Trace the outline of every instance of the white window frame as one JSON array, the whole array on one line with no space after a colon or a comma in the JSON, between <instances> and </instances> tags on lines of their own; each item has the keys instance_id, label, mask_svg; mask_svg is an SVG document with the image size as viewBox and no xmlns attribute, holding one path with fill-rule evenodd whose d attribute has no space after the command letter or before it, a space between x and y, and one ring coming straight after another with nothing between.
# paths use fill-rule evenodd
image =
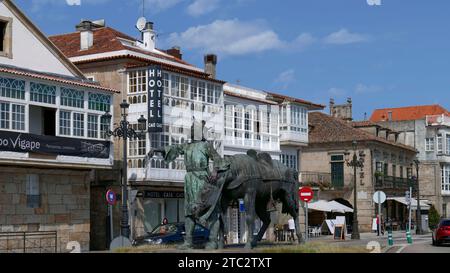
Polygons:
<instances>
[{"instance_id":1,"label":"white window frame","mask_svg":"<svg viewBox=\"0 0 450 273\"><path fill-rule=\"evenodd\" d=\"M435 138L433 137L429 138L426 138L425 141L425 151L428 152L434 152L435 150Z\"/></svg>"}]
</instances>

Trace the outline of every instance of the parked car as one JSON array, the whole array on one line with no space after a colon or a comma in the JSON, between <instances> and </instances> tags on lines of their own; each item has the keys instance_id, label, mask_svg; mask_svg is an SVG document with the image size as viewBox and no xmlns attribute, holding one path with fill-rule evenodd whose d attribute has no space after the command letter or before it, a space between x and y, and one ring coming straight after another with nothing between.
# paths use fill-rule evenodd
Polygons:
<instances>
[{"instance_id":1,"label":"parked car","mask_svg":"<svg viewBox=\"0 0 450 273\"><path fill-rule=\"evenodd\" d=\"M133 246L145 245L174 244L183 243L185 235L185 226L183 222L176 223L162 224L156 227L153 231L149 232L145 235L137 238L133 241ZM202 225L196 224L194 231L193 240L194 245L200 245L206 243L209 237L209 230Z\"/></svg>"},{"instance_id":2,"label":"parked car","mask_svg":"<svg viewBox=\"0 0 450 273\"><path fill-rule=\"evenodd\" d=\"M437 228L433 231L432 238L433 245L440 245L443 243L450 243L450 219L442 219L439 224Z\"/></svg>"}]
</instances>

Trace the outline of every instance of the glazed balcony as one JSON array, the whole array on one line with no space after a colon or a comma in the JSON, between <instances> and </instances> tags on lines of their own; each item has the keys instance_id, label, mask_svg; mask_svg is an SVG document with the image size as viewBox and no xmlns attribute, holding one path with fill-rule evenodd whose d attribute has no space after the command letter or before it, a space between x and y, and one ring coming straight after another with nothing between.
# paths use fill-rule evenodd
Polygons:
<instances>
[{"instance_id":1,"label":"glazed balcony","mask_svg":"<svg viewBox=\"0 0 450 273\"><path fill-rule=\"evenodd\" d=\"M162 158L153 157L147 166L144 166L144 158L130 158L128 161L128 178L130 182L168 182L183 183L186 172L184 166L184 162L182 159L178 159L173 162L169 164L165 163Z\"/></svg>"},{"instance_id":2,"label":"glazed balcony","mask_svg":"<svg viewBox=\"0 0 450 273\"><path fill-rule=\"evenodd\" d=\"M296 131L290 130L280 130L280 144L283 145L306 145L308 142L308 134L303 132Z\"/></svg>"}]
</instances>

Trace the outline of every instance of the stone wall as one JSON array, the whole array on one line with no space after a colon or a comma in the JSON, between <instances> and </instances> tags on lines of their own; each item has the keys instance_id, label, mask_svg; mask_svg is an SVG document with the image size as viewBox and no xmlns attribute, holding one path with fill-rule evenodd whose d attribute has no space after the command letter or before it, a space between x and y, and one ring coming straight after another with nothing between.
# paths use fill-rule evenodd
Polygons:
<instances>
[{"instance_id":1,"label":"stone wall","mask_svg":"<svg viewBox=\"0 0 450 273\"><path fill-rule=\"evenodd\" d=\"M371 152L370 149L361 147L364 151L366 155L365 161L366 160L363 171L362 173L358 167L357 174L357 189L358 193L357 197L358 207L358 217L360 232L369 232L371 229L372 218L374 215L374 210L373 203L371 198L373 194L372 171L372 162L370 156ZM351 151L352 147L343 147L339 149L334 148L334 151L328 147L321 149L304 149L301 154L301 171L327 173L331 173L330 160L330 156L333 154L341 154L346 150ZM354 193L353 168L347 167L344 162L344 188L341 190L320 190L318 193L318 199L330 201L341 198L347 201L353 206L354 202ZM304 224L304 214L302 211L301 223Z\"/></svg>"},{"instance_id":2,"label":"stone wall","mask_svg":"<svg viewBox=\"0 0 450 273\"><path fill-rule=\"evenodd\" d=\"M89 171L75 170L59 170L32 168L18 168L14 167L0 166L0 232L57 231L58 248L58 252L69 252L66 248L69 241L79 241L82 251L89 251L90 211L90 205L89 200L90 189L89 184L90 178ZM36 208L28 208L26 191L27 183L27 174L37 174L39 178L40 207Z\"/></svg>"}]
</instances>

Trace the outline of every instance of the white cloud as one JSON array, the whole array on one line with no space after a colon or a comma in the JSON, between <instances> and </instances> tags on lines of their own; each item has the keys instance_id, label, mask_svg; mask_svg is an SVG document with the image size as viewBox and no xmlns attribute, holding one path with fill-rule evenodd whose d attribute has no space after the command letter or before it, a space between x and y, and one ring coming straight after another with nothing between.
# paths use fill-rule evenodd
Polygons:
<instances>
[{"instance_id":1,"label":"white cloud","mask_svg":"<svg viewBox=\"0 0 450 273\"><path fill-rule=\"evenodd\" d=\"M188 14L195 17L200 16L213 11L218 8L221 0L194 0L187 8L187 10Z\"/></svg>"},{"instance_id":2,"label":"white cloud","mask_svg":"<svg viewBox=\"0 0 450 273\"><path fill-rule=\"evenodd\" d=\"M260 21L244 22L235 19L233 20L217 20L210 24L192 27L181 33L172 33L168 39L168 42L173 45L175 44L187 49L198 49L207 52L211 52L224 55L239 55L262 52L268 50L281 48L285 45L274 31L265 27L264 22Z\"/></svg>"},{"instance_id":3,"label":"white cloud","mask_svg":"<svg viewBox=\"0 0 450 273\"><path fill-rule=\"evenodd\" d=\"M66 3L69 5L81 5L81 0L66 0Z\"/></svg>"},{"instance_id":4,"label":"white cloud","mask_svg":"<svg viewBox=\"0 0 450 273\"><path fill-rule=\"evenodd\" d=\"M274 83L279 84L283 89L287 89L289 86L291 84L296 81L295 76L295 70L291 69L284 71L278 75L278 76L274 81Z\"/></svg>"},{"instance_id":5,"label":"white cloud","mask_svg":"<svg viewBox=\"0 0 450 273\"><path fill-rule=\"evenodd\" d=\"M357 84L355 87L355 93L358 94L363 94L376 93L380 92L384 90L384 88L380 86L372 85Z\"/></svg>"},{"instance_id":6,"label":"white cloud","mask_svg":"<svg viewBox=\"0 0 450 273\"><path fill-rule=\"evenodd\" d=\"M343 28L336 32L330 34L323 39L323 42L327 44L334 44L339 45L355 43L368 42L370 37L367 35L349 32L347 29Z\"/></svg>"},{"instance_id":7,"label":"white cloud","mask_svg":"<svg viewBox=\"0 0 450 273\"><path fill-rule=\"evenodd\" d=\"M173 7L182 2L186 0L145 0L145 9L151 13L154 14ZM138 1L141 2L141 0Z\"/></svg>"},{"instance_id":8,"label":"white cloud","mask_svg":"<svg viewBox=\"0 0 450 273\"><path fill-rule=\"evenodd\" d=\"M306 49L316 42L318 40L309 33L303 33L299 35L293 41L289 42L284 42L284 49L288 50L289 51L302 51Z\"/></svg>"},{"instance_id":9,"label":"white cloud","mask_svg":"<svg viewBox=\"0 0 450 273\"><path fill-rule=\"evenodd\" d=\"M41 10L44 7L51 5L56 6L54 5L65 6L80 6L84 4L94 5L97 4L103 4L111 1L113 0L31 0L31 11L33 12L37 12Z\"/></svg>"},{"instance_id":10,"label":"white cloud","mask_svg":"<svg viewBox=\"0 0 450 273\"><path fill-rule=\"evenodd\" d=\"M339 88L333 87L328 90L328 94L332 96L341 97L345 96L347 94L346 90Z\"/></svg>"}]
</instances>

